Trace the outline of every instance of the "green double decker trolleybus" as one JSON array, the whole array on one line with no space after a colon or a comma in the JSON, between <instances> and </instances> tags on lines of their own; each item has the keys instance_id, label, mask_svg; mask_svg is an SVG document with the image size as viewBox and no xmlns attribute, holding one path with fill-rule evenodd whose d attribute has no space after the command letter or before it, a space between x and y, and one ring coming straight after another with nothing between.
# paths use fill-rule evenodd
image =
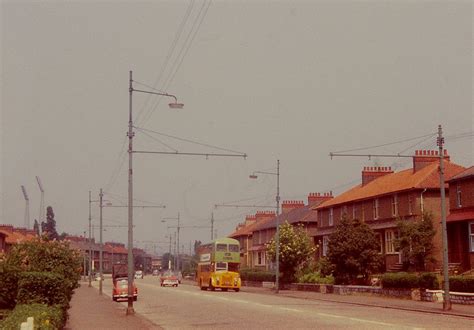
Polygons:
<instances>
[{"instance_id":1,"label":"green double decker trolleybus","mask_svg":"<svg viewBox=\"0 0 474 330\"><path fill-rule=\"evenodd\" d=\"M200 246L198 250L199 261L197 269L197 283L201 290L211 289L212 290L219 288L224 291L232 289L238 292L241 286L241 281L239 273L240 259L240 246L239 241L231 238L220 238Z\"/></svg>"}]
</instances>

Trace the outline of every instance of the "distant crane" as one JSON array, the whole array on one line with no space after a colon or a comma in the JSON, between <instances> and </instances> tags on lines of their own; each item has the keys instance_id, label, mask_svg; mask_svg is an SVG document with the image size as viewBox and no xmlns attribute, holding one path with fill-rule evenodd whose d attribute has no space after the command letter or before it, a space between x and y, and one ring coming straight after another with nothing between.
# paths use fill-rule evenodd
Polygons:
<instances>
[{"instance_id":1,"label":"distant crane","mask_svg":"<svg viewBox=\"0 0 474 330\"><path fill-rule=\"evenodd\" d=\"M41 194L40 208L39 212L39 216L38 220L40 226L41 224L44 219L44 189L40 179L39 176L36 176L36 178Z\"/></svg>"},{"instance_id":2,"label":"distant crane","mask_svg":"<svg viewBox=\"0 0 474 330\"><path fill-rule=\"evenodd\" d=\"M25 209L24 224L27 229L29 229L30 218L29 213L29 199L28 195L24 186L22 184L21 188L24 196L25 202Z\"/></svg>"}]
</instances>

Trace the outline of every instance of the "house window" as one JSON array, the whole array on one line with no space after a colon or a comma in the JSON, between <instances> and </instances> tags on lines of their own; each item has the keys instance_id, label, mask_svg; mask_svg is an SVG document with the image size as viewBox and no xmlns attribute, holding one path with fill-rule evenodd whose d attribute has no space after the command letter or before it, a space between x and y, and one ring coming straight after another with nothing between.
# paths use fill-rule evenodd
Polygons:
<instances>
[{"instance_id":1,"label":"house window","mask_svg":"<svg viewBox=\"0 0 474 330\"><path fill-rule=\"evenodd\" d=\"M412 215L413 213L413 196L409 195L408 198L408 211L409 215Z\"/></svg>"},{"instance_id":2,"label":"house window","mask_svg":"<svg viewBox=\"0 0 474 330\"><path fill-rule=\"evenodd\" d=\"M379 215L379 201L378 199L374 199L373 202L373 220L378 219Z\"/></svg>"},{"instance_id":3,"label":"house window","mask_svg":"<svg viewBox=\"0 0 474 330\"><path fill-rule=\"evenodd\" d=\"M257 265L264 265L265 263L265 253L263 252L257 252Z\"/></svg>"},{"instance_id":4,"label":"house window","mask_svg":"<svg viewBox=\"0 0 474 330\"><path fill-rule=\"evenodd\" d=\"M382 254L383 252L383 246L382 235L380 233L376 232L375 234L377 241L378 239L379 245L379 253Z\"/></svg>"},{"instance_id":5,"label":"house window","mask_svg":"<svg viewBox=\"0 0 474 330\"><path fill-rule=\"evenodd\" d=\"M470 252L474 252L474 222L470 222L469 225L469 236L470 248Z\"/></svg>"},{"instance_id":6,"label":"house window","mask_svg":"<svg viewBox=\"0 0 474 330\"><path fill-rule=\"evenodd\" d=\"M386 230L385 233L385 250L387 254L393 254L397 253L397 252L394 245L396 236L395 231L396 230Z\"/></svg>"},{"instance_id":7,"label":"house window","mask_svg":"<svg viewBox=\"0 0 474 330\"><path fill-rule=\"evenodd\" d=\"M460 208L461 206L462 208L462 197L461 186L459 183L456 188L456 207Z\"/></svg>"},{"instance_id":8,"label":"house window","mask_svg":"<svg viewBox=\"0 0 474 330\"><path fill-rule=\"evenodd\" d=\"M357 209L356 204L353 204L352 213L352 218L355 219L356 219L357 213Z\"/></svg>"},{"instance_id":9,"label":"house window","mask_svg":"<svg viewBox=\"0 0 474 330\"><path fill-rule=\"evenodd\" d=\"M322 252L323 256L327 256L328 250L329 236L323 236L323 247Z\"/></svg>"},{"instance_id":10,"label":"house window","mask_svg":"<svg viewBox=\"0 0 474 330\"><path fill-rule=\"evenodd\" d=\"M398 216L398 194L397 196L396 194L392 196L391 204L392 216Z\"/></svg>"},{"instance_id":11,"label":"house window","mask_svg":"<svg viewBox=\"0 0 474 330\"><path fill-rule=\"evenodd\" d=\"M333 208L330 208L329 213L329 226L333 226Z\"/></svg>"}]
</instances>

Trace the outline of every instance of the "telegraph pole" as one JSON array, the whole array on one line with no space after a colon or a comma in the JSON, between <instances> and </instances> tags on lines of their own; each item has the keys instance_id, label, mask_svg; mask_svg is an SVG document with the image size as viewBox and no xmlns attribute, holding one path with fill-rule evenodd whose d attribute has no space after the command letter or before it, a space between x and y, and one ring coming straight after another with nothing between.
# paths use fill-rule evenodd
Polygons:
<instances>
[{"instance_id":1,"label":"telegraph pole","mask_svg":"<svg viewBox=\"0 0 474 330\"><path fill-rule=\"evenodd\" d=\"M279 224L279 217L278 219L279 212L280 190L280 184L279 186L280 178L280 161L278 158L277 163L277 186L276 207L276 288L275 292L278 293L279 291L279 261L280 257L279 252L280 239Z\"/></svg>"},{"instance_id":2,"label":"telegraph pole","mask_svg":"<svg viewBox=\"0 0 474 330\"><path fill-rule=\"evenodd\" d=\"M134 282L133 274L134 270L133 259L133 174L132 170L133 166L133 140L134 134L133 129L132 106L133 83L132 72L131 70L129 73L129 127L127 135L129 140L129 145L128 150L129 158L128 181L128 301L126 314L130 315L134 314L133 301L133 280Z\"/></svg>"},{"instance_id":3,"label":"telegraph pole","mask_svg":"<svg viewBox=\"0 0 474 330\"><path fill-rule=\"evenodd\" d=\"M446 206L444 172L444 158L443 149L444 139L442 135L442 128L440 124L438 127L438 133L437 144L439 148L439 173L440 183L441 205L441 214L442 232L443 254L443 267L444 285L444 289L443 310L452 310L449 288L448 257L448 242L447 235L446 212Z\"/></svg>"}]
</instances>

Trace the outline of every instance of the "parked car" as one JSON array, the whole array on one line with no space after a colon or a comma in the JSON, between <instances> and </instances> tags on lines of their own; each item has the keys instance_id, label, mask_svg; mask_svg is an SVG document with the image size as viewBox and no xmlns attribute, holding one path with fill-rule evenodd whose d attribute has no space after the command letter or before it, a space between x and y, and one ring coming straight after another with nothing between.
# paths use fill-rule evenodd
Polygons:
<instances>
[{"instance_id":1,"label":"parked car","mask_svg":"<svg viewBox=\"0 0 474 330\"><path fill-rule=\"evenodd\" d=\"M177 287L179 283L178 277L171 271L165 271L160 277L160 284L162 287L165 286L172 286Z\"/></svg>"},{"instance_id":2,"label":"parked car","mask_svg":"<svg viewBox=\"0 0 474 330\"><path fill-rule=\"evenodd\" d=\"M135 271L135 279L143 279L143 272L142 270L139 270Z\"/></svg>"},{"instance_id":3,"label":"parked car","mask_svg":"<svg viewBox=\"0 0 474 330\"><path fill-rule=\"evenodd\" d=\"M118 278L114 280L113 284L113 288L112 297L113 301L118 301L119 299L123 299L127 300L128 298L128 278L123 277L125 278ZM137 302L138 296L138 291L136 286L134 284L133 289L133 300Z\"/></svg>"}]
</instances>

